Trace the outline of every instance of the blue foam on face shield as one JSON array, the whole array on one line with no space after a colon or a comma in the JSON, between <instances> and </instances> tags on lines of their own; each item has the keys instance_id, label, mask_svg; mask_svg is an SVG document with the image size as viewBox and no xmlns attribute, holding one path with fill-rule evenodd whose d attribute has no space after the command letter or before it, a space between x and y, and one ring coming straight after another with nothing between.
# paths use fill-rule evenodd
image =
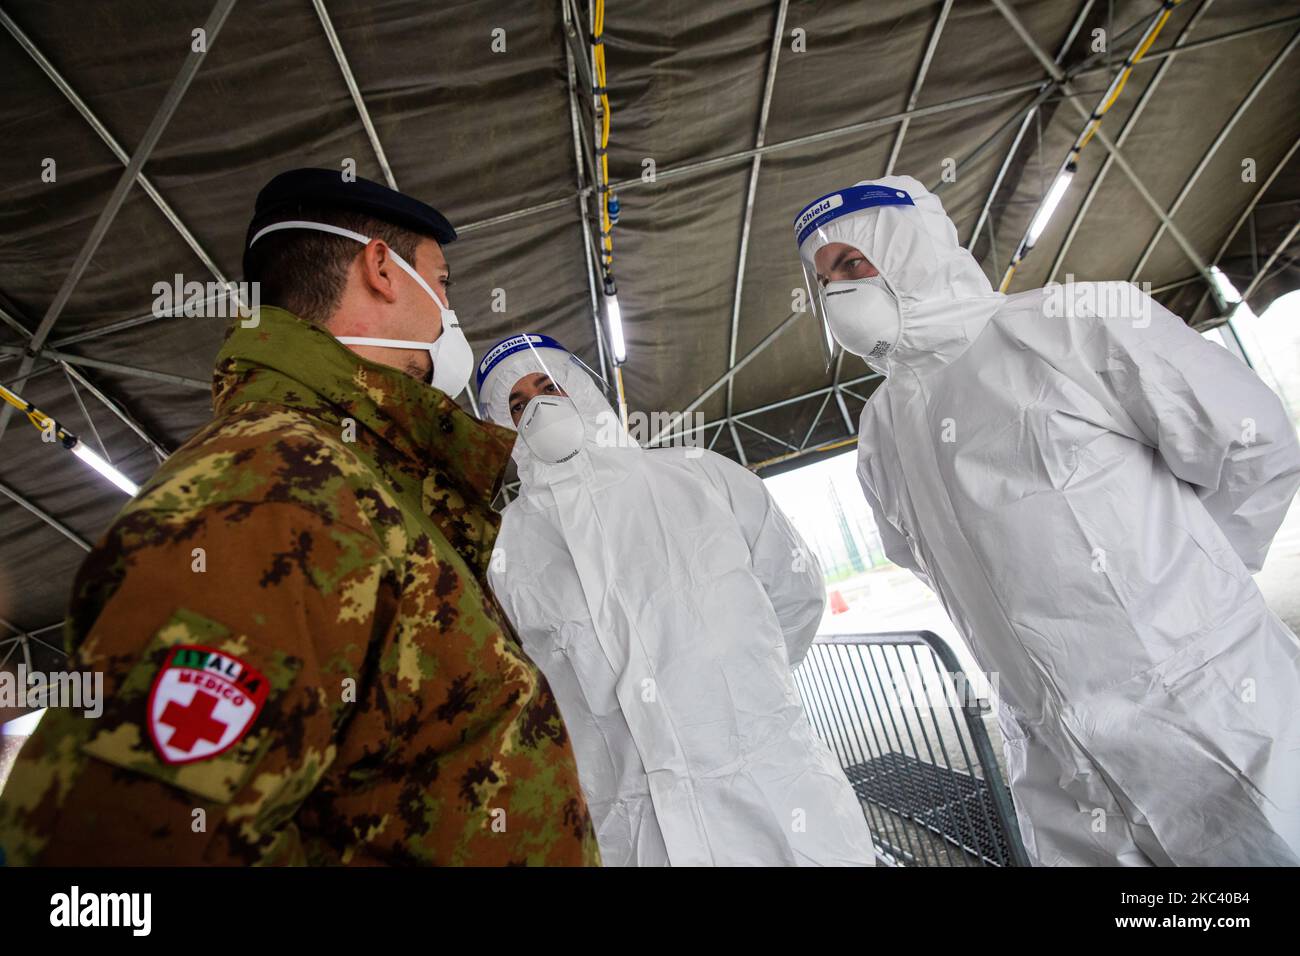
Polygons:
<instances>
[{"instance_id":1,"label":"blue foam on face shield","mask_svg":"<svg viewBox=\"0 0 1300 956\"><path fill-rule=\"evenodd\" d=\"M476 389L481 399L483 385L487 377L493 369L508 356L530 348L549 348L567 353L567 349L551 337L538 333L522 333L502 340L490 349L479 364L476 373Z\"/></svg>"},{"instance_id":2,"label":"blue foam on face shield","mask_svg":"<svg viewBox=\"0 0 1300 956\"><path fill-rule=\"evenodd\" d=\"M795 220L794 227L797 247L801 247L804 241L816 230L839 218L870 208L889 205L900 205L915 206L912 198L906 191L885 185L869 184L850 187L822 197L807 205Z\"/></svg>"}]
</instances>

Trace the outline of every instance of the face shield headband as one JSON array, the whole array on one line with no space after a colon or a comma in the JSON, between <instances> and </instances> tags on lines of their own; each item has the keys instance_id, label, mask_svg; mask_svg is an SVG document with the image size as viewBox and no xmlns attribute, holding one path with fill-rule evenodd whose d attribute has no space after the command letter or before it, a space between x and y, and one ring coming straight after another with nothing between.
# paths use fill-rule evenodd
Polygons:
<instances>
[{"instance_id":1,"label":"face shield headband","mask_svg":"<svg viewBox=\"0 0 1300 956\"><path fill-rule=\"evenodd\" d=\"M500 387L486 388L489 376L502 362L515 356L527 356L533 364L533 369L542 374L558 389L566 389L565 384L548 365L541 353L543 349L553 349L591 373L595 381L603 381L578 358L547 335L524 333L504 340L493 347L480 363L477 372L477 388L484 413L498 423L516 428L529 451L540 461L549 464L557 464L575 457L585 443L586 427L579 407L571 396L540 394L532 396L520 414L517 424L513 423L508 388L503 399L492 401L492 391L501 394ZM518 365L512 365L511 377L519 372Z\"/></svg>"},{"instance_id":2,"label":"face shield headband","mask_svg":"<svg viewBox=\"0 0 1300 956\"><path fill-rule=\"evenodd\" d=\"M881 206L915 206L913 199L906 191L894 187L876 184L868 184L850 187L822 197L807 205L794 221L794 234L809 302L820 325L824 364L828 370L835 357L837 340L830 324L826 284L819 278L812 257L803 255L805 247L814 237L821 235L825 243L830 241L823 231L830 224L839 219Z\"/></svg>"}]
</instances>

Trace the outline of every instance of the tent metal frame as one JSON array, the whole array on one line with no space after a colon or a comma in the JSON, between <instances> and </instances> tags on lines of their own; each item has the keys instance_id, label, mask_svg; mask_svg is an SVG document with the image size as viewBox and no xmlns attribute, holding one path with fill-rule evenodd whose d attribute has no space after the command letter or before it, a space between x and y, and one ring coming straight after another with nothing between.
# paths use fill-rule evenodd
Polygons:
<instances>
[{"instance_id":1,"label":"tent metal frame","mask_svg":"<svg viewBox=\"0 0 1300 956\"><path fill-rule=\"evenodd\" d=\"M1053 81L1042 82L1034 101L1025 112L1015 136L1007 150L973 227L967 245L968 252L973 250L1008 171L1020 151L1021 144L1039 108L1050 96L1057 87ZM1056 58L1057 65L1063 65L1064 59L1095 4L1095 0L1087 0L1082 6L1058 51ZM986 146L1001 138L1005 126L995 131L987 140ZM974 157L974 153L964 161L968 164ZM936 190L942 188L943 182L935 185Z\"/></svg>"},{"instance_id":2,"label":"tent metal frame","mask_svg":"<svg viewBox=\"0 0 1300 956\"><path fill-rule=\"evenodd\" d=\"M1144 112L1175 60L1177 54L1189 44L1188 39L1203 16L1213 4L1214 0L1206 0L1196 10L1174 40L1170 53L1159 64L1155 72L1142 91L1120 130L1116 140L1118 145L1123 146L1131 132L1136 129ZM1094 199L1098 194L1114 161L1112 157L1108 155L1088 187L1049 269L1048 283L1054 280ZM1198 273L1195 280L1203 281Z\"/></svg>"},{"instance_id":3,"label":"tent metal frame","mask_svg":"<svg viewBox=\"0 0 1300 956\"><path fill-rule=\"evenodd\" d=\"M340 40L325 6L324 0L312 0L312 4L354 105L361 123L389 188L397 191L398 187L385 152Z\"/></svg>"},{"instance_id":4,"label":"tent metal frame","mask_svg":"<svg viewBox=\"0 0 1300 956\"><path fill-rule=\"evenodd\" d=\"M727 370L685 408L692 412L725 384L725 414L697 428L714 431L710 447L727 428L742 462L749 458L736 426L798 453L806 452L833 398L849 436L854 432L844 396L864 400L851 388L880 377L873 372L841 383L838 362L830 384L737 413L734 407L734 377L802 315L793 311L743 356L737 357L742 293L759 176L763 157L896 126L886 172L895 168L911 121L1033 93L1035 98L963 161L968 163L1016 123L1020 124L991 187L969 241L975 243L1039 106L1050 97L1061 96L1086 120L1088 113L1071 81L1111 70L1110 62L1097 64L1098 54L1067 71L1061 62L1096 0L1084 1L1060 53L1049 58L1005 0L990 0L1048 73L1047 77L921 107L916 105L954 0L943 0L903 111L774 143L766 143L766 131L789 0L779 0L753 147L659 170L652 184L636 177L609 184L613 191L641 188L748 162L750 166L730 321ZM81 367L207 391L209 384L184 376L71 354L62 349L167 317L150 313L47 342L48 337L132 187L138 184L221 286L230 284L211 256L142 170L207 54L190 52L139 145L129 155L46 57L2 9L0 22L123 165L123 172L60 289L34 330L0 310L0 320L28 340L24 346L0 345L0 361L19 359L18 373L5 378L21 382L61 367L156 454L165 457L168 448L141 426L127 404L111 397L77 370ZM465 235L521 218L576 206L581 226L594 335L602 374L606 374L607 360L589 203L602 201L587 173L594 168L594 142L583 123L580 82L590 88L590 62L585 62L578 0L562 0L569 122L574 145L574 192L568 196L480 219L457 229ZM1118 164L1161 222L1142 259L1167 232L1197 270L1189 281L1204 281L1244 224L1251 223L1259 201L1300 146L1298 139L1260 186L1210 263L1206 263L1173 221L1183 199L1256 94L1297 41L1299 32L1248 92L1173 203L1162 207L1137 176L1121 150L1128 125L1115 143L1102 129L1096 135L1109 155L1073 221L1052 269L1054 276L1110 164ZM1213 0L1205 0L1172 46L1146 54L1143 64L1163 61L1135 109L1138 116L1170 62L1184 53L1300 24L1297 14L1190 42L1182 41ZM388 184L396 189L396 179L324 1L312 2L360 120ZM821 398L817 412L798 445L766 432L748 420L777 408ZM64 523L2 483L1 492L84 549L90 545ZM1243 297L1251 295L1300 231L1297 223L1257 270ZM217 0L205 26L209 50L237 0ZM655 440L680 438L696 429L655 436ZM9 421L8 410L0 413L0 437Z\"/></svg>"},{"instance_id":5,"label":"tent metal frame","mask_svg":"<svg viewBox=\"0 0 1300 956\"><path fill-rule=\"evenodd\" d=\"M1202 174L1216 155L1236 124L1279 68L1300 42L1300 31L1297 31L1263 71L1205 151L1193 171L1166 210L1167 217L1172 220ZM1165 232L1163 224L1150 239L1130 274L1129 281L1134 282Z\"/></svg>"},{"instance_id":6,"label":"tent metal frame","mask_svg":"<svg viewBox=\"0 0 1300 956\"><path fill-rule=\"evenodd\" d=\"M43 349L48 336L67 304L116 217L142 172L144 166L182 101L210 48L216 41L237 0L218 0L203 27L204 48L201 52L191 48L138 146L127 162L120 177L64 280L46 312L30 336L27 348L21 351L19 378L30 372L36 360L46 354ZM6 15L3 23L30 54L40 53ZM12 415L12 406L6 406L0 413L0 438L2 438ZM66 96L71 94L70 86L60 85ZM179 219L172 224L180 229ZM89 361L81 360L80 364L91 365ZM49 62L40 56L38 62ZM82 116L89 116L87 107Z\"/></svg>"},{"instance_id":7,"label":"tent metal frame","mask_svg":"<svg viewBox=\"0 0 1300 956\"><path fill-rule=\"evenodd\" d=\"M0 482L0 493L25 509L45 523L56 530L83 550L89 552L92 548L88 541L57 518L3 482Z\"/></svg>"},{"instance_id":8,"label":"tent metal frame","mask_svg":"<svg viewBox=\"0 0 1300 956\"><path fill-rule=\"evenodd\" d=\"M1119 147L1115 144L1102 126L1098 125L1093 136L1106 150L1129 179L1142 198L1161 221L1187 257L1205 277L1207 282L1211 281L1208 267L1185 235L1175 224L1135 170ZM1094 114L1078 102L1076 91L1070 78L1053 59L1048 56L1006 0L990 0L1064 93L1068 94L1066 101L1078 114L1085 127Z\"/></svg>"},{"instance_id":9,"label":"tent metal frame","mask_svg":"<svg viewBox=\"0 0 1300 956\"><path fill-rule=\"evenodd\" d=\"M589 201L594 191L587 178L595 179L595 130L588 134L582 122L579 87L579 64L585 64L581 72L587 90L591 91L593 70L590 63L575 56L574 47L589 57L591 53L581 42L578 28L582 19L574 0L562 0L565 63L566 67L568 109L571 135L573 141L577 208L580 224L588 291L599 370L602 379L609 380L608 366L613 363L613 356L607 356L600 311L601 292L596 240L592 230ZM597 97L591 93L594 111ZM588 27L592 15L588 8Z\"/></svg>"},{"instance_id":10,"label":"tent metal frame","mask_svg":"<svg viewBox=\"0 0 1300 956\"><path fill-rule=\"evenodd\" d=\"M751 159L739 245L728 340L728 367L735 366L743 290L749 245L759 178L763 156L759 153ZM755 138L755 149L764 145L771 102L774 89L789 0L779 0L777 8ZM736 451L742 464L747 464L746 452L733 426L730 430ZM734 376L726 382L726 408L729 416L733 412Z\"/></svg>"},{"instance_id":11,"label":"tent metal frame","mask_svg":"<svg viewBox=\"0 0 1300 956\"><path fill-rule=\"evenodd\" d=\"M0 616L0 625L15 633L0 639L0 667L4 667L15 651L22 651L23 663L30 672L33 666L30 648L32 641L66 659L67 655L64 649L53 645L37 636L63 627L62 620L33 630L24 631L6 619Z\"/></svg>"}]
</instances>

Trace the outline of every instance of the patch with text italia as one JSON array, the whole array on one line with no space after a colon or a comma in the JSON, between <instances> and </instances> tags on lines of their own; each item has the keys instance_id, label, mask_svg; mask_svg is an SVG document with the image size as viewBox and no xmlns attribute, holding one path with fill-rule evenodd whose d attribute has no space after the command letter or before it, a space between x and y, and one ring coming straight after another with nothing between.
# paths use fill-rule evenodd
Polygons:
<instances>
[{"instance_id":1,"label":"patch with text italia","mask_svg":"<svg viewBox=\"0 0 1300 956\"><path fill-rule=\"evenodd\" d=\"M169 764L183 764L206 759L225 752L247 733L260 713L269 693L269 682L261 672L239 658L202 645L174 646L154 679L147 705L149 734L160 757Z\"/></svg>"}]
</instances>

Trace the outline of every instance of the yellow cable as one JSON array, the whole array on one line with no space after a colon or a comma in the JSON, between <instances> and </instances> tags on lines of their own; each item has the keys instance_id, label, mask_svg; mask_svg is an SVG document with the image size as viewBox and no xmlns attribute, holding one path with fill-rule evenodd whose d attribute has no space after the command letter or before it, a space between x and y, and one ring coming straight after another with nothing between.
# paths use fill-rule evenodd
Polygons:
<instances>
[{"instance_id":1,"label":"yellow cable","mask_svg":"<svg viewBox=\"0 0 1300 956\"><path fill-rule=\"evenodd\" d=\"M26 412L29 405L17 395L4 386L0 384L0 398L4 399L7 403L20 410Z\"/></svg>"},{"instance_id":2,"label":"yellow cable","mask_svg":"<svg viewBox=\"0 0 1300 956\"><path fill-rule=\"evenodd\" d=\"M1077 155L1090 141L1100 126L1101 120L1118 99L1135 67L1150 49L1172 14L1173 6L1180 4L1183 0L1174 0L1173 5L1162 12L1151 32L1142 43L1126 67L1122 70L1112 91L1096 112L1096 116L1091 120L1073 151Z\"/></svg>"},{"instance_id":3,"label":"yellow cable","mask_svg":"<svg viewBox=\"0 0 1300 956\"><path fill-rule=\"evenodd\" d=\"M625 396L623 379L620 365L615 365L614 369L615 373L620 420L625 431L627 430L627 408Z\"/></svg>"},{"instance_id":4,"label":"yellow cable","mask_svg":"<svg viewBox=\"0 0 1300 956\"><path fill-rule=\"evenodd\" d=\"M597 87L603 91L598 95L601 104L600 165L599 185L604 191L598 193L602 234L601 241L605 270L609 271L612 267L613 250L612 245L612 223L609 216L608 203L608 183L610 182L607 151L610 133L610 106L606 86L606 70L603 41L604 17L604 0L596 0L593 21L593 55Z\"/></svg>"},{"instance_id":5,"label":"yellow cable","mask_svg":"<svg viewBox=\"0 0 1300 956\"><path fill-rule=\"evenodd\" d=\"M57 421L4 386L0 384L0 397L7 403L23 412L25 416L38 430L45 432L48 427L53 426L55 436L61 439L72 436Z\"/></svg>"},{"instance_id":6,"label":"yellow cable","mask_svg":"<svg viewBox=\"0 0 1300 956\"><path fill-rule=\"evenodd\" d=\"M1009 265L999 286L998 292L1005 293L1010 285L1018 264L1014 262Z\"/></svg>"},{"instance_id":7,"label":"yellow cable","mask_svg":"<svg viewBox=\"0 0 1300 956\"><path fill-rule=\"evenodd\" d=\"M1069 162L1076 162L1079 154L1086 147L1100 127L1102 120L1120 96L1133 70L1150 49L1172 14L1173 8L1181 4L1182 0L1172 0L1171 5L1162 11L1151 30L1113 83L1110 91L1089 121L1070 152ZM999 292L1006 292L1014 276L1019 259L1012 259L999 286Z\"/></svg>"}]
</instances>

